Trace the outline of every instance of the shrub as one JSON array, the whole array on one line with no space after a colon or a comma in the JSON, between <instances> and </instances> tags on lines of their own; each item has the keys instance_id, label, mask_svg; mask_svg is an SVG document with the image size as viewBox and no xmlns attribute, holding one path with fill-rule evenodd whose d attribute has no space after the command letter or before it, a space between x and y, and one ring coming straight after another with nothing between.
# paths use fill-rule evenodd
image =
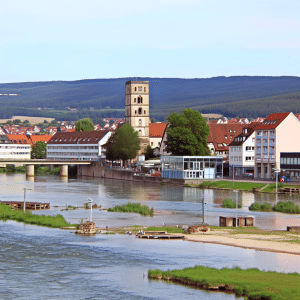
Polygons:
<instances>
[{"instance_id":1,"label":"shrub","mask_svg":"<svg viewBox=\"0 0 300 300\"><path fill-rule=\"evenodd\" d=\"M204 188L213 187L214 186L214 182L209 181L205 181L200 184L199 185L200 188Z\"/></svg>"},{"instance_id":2,"label":"shrub","mask_svg":"<svg viewBox=\"0 0 300 300\"><path fill-rule=\"evenodd\" d=\"M270 204L268 203L261 204L259 203L253 203L249 208L249 210L254 211L272 211L272 208Z\"/></svg>"},{"instance_id":3,"label":"shrub","mask_svg":"<svg viewBox=\"0 0 300 300\"><path fill-rule=\"evenodd\" d=\"M19 167L15 167L15 172L26 172L26 167L24 166L17 166Z\"/></svg>"},{"instance_id":4,"label":"shrub","mask_svg":"<svg viewBox=\"0 0 300 300\"><path fill-rule=\"evenodd\" d=\"M236 208L236 202L235 202L228 198L227 198L223 200L222 203L222 207L225 208ZM238 208L241 208L242 207L241 204L238 203Z\"/></svg>"},{"instance_id":5,"label":"shrub","mask_svg":"<svg viewBox=\"0 0 300 300\"><path fill-rule=\"evenodd\" d=\"M9 172L15 172L16 168L14 164L7 164L6 167L6 171Z\"/></svg>"},{"instance_id":6,"label":"shrub","mask_svg":"<svg viewBox=\"0 0 300 300\"><path fill-rule=\"evenodd\" d=\"M295 214L300 214L300 209L298 205L295 205L292 201L282 202L284 201L280 201L275 205L273 206L272 210L276 212L290 213Z\"/></svg>"}]
</instances>

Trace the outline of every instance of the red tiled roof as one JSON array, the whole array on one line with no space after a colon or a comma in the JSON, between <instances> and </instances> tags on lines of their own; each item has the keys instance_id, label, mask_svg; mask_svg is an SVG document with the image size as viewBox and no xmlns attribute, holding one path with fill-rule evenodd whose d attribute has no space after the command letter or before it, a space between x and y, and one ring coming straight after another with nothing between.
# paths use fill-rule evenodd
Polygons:
<instances>
[{"instance_id":1,"label":"red tiled roof","mask_svg":"<svg viewBox=\"0 0 300 300\"><path fill-rule=\"evenodd\" d=\"M58 132L49 140L48 144L98 144L99 142L109 131L104 130L102 131L91 131L71 132Z\"/></svg>"},{"instance_id":2,"label":"red tiled roof","mask_svg":"<svg viewBox=\"0 0 300 300\"><path fill-rule=\"evenodd\" d=\"M149 126L149 136L152 137L163 137L164 132L168 124L169 123L150 123Z\"/></svg>"},{"instance_id":3,"label":"red tiled roof","mask_svg":"<svg viewBox=\"0 0 300 300\"><path fill-rule=\"evenodd\" d=\"M268 116L260 125L255 128L255 130L263 130L274 129L278 127L281 123L290 113L291 112L288 112L284 113L273 113Z\"/></svg>"},{"instance_id":4,"label":"red tiled roof","mask_svg":"<svg viewBox=\"0 0 300 300\"><path fill-rule=\"evenodd\" d=\"M7 135L12 142L16 144L31 144L32 147L37 141L43 141L46 143L49 141L52 136L50 135L31 135L27 137L25 134L7 134Z\"/></svg>"},{"instance_id":5,"label":"red tiled roof","mask_svg":"<svg viewBox=\"0 0 300 300\"><path fill-rule=\"evenodd\" d=\"M245 124L241 124L237 123L238 124L209 124L210 129L210 133L207 139L208 144L209 143L223 143L228 144L233 141L234 137L240 134L245 126ZM227 139L224 137L227 136ZM231 139L229 138L232 137Z\"/></svg>"}]
</instances>

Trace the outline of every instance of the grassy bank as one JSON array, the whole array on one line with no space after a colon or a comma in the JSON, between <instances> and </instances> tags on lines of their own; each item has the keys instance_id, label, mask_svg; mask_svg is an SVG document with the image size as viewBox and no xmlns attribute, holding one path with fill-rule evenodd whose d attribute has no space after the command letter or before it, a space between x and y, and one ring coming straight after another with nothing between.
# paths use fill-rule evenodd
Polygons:
<instances>
[{"instance_id":1,"label":"grassy bank","mask_svg":"<svg viewBox=\"0 0 300 300\"><path fill-rule=\"evenodd\" d=\"M286 213L295 214L300 214L300 209L298 205L296 205L291 201L283 202L285 201L280 201L276 204L272 208L270 204L266 203L262 204L258 203L253 203L249 208L250 211L265 211L269 212L270 211Z\"/></svg>"},{"instance_id":2,"label":"grassy bank","mask_svg":"<svg viewBox=\"0 0 300 300\"><path fill-rule=\"evenodd\" d=\"M267 185L263 183L247 182L234 182L234 185L232 181L204 181L206 182L202 182L199 186L201 188L222 188L238 190L243 190L252 191L254 187L255 188L262 188L266 186Z\"/></svg>"},{"instance_id":3,"label":"grassy bank","mask_svg":"<svg viewBox=\"0 0 300 300\"><path fill-rule=\"evenodd\" d=\"M300 299L300 275L297 273L288 274L273 272L267 272L256 269L251 269L245 270L235 267L237 268L230 269L224 268L220 270L201 266L197 266L193 268L188 268L181 270L166 271L156 270L148 270L148 278L169 280L186 284L208 290L213 290L219 287L218 290L226 292L231 292L239 296L248 297L245 299L260 299L264 297L263 299L270 299L274 300L285 299Z\"/></svg>"},{"instance_id":4,"label":"grassy bank","mask_svg":"<svg viewBox=\"0 0 300 300\"><path fill-rule=\"evenodd\" d=\"M116 206L107 210L109 212L117 212L134 213L138 213L144 216L149 216L153 217L153 208L149 209L149 207L145 205L141 205L140 203L133 203L129 202L129 203L122 206Z\"/></svg>"},{"instance_id":5,"label":"grassy bank","mask_svg":"<svg viewBox=\"0 0 300 300\"><path fill-rule=\"evenodd\" d=\"M0 204L0 220L14 220L20 222L22 222L28 224L40 225L41 226L57 228L75 226L77 229L77 225L74 225L67 222L62 215L51 216L41 215L36 215L31 213L31 211L26 211L26 213L23 212L23 210L12 210L11 207L4 204Z\"/></svg>"}]
</instances>

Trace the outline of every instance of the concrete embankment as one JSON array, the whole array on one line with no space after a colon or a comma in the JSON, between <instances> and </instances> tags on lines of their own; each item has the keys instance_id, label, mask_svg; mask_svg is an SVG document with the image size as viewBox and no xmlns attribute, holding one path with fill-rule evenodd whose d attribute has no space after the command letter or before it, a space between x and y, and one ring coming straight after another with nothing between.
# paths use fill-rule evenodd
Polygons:
<instances>
[{"instance_id":1,"label":"concrete embankment","mask_svg":"<svg viewBox=\"0 0 300 300\"><path fill-rule=\"evenodd\" d=\"M186 180L176 179L168 179L159 177L145 176L131 170L110 168L105 167L99 162L94 162L90 165L79 165L77 168L77 177L85 176L99 178L117 179L121 180L136 181L154 183L170 183L180 185L184 185Z\"/></svg>"}]
</instances>

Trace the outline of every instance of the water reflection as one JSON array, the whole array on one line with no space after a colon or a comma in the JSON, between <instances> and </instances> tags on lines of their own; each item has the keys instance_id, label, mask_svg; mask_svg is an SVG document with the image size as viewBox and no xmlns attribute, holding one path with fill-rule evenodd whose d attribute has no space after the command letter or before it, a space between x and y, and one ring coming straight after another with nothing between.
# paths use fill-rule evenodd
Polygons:
<instances>
[{"instance_id":1,"label":"water reflection","mask_svg":"<svg viewBox=\"0 0 300 300\"><path fill-rule=\"evenodd\" d=\"M89 197L104 208L125 204L129 202L142 202L160 213L151 218L146 218L133 214L111 214L97 210L93 213L97 226L129 226L137 224L146 226L168 224L197 224L202 223L202 198L205 202L205 222L211 225L219 225L219 216L235 216L235 210L221 208L223 199L229 198L235 201L236 193L230 190L202 189L169 185L151 184L119 180L88 178L61 180L58 176L36 176L34 182L26 181L26 174L16 174L10 175L0 174L0 199L7 200L22 201L24 187L33 189L27 196L27 201L50 202L52 209L42 213L51 214L61 213L69 220L75 222L89 216L84 210L64 212L59 211L68 205L82 207ZM300 221L300 216L277 213L252 212L247 209L253 202L276 204L276 195L268 193L257 193L238 191L239 202L243 207L237 211L240 216L252 216L255 220L255 226L264 229L285 230L286 226L299 225ZM288 195L278 194L278 200L290 200L300 206L300 201L298 195Z\"/></svg>"}]
</instances>

